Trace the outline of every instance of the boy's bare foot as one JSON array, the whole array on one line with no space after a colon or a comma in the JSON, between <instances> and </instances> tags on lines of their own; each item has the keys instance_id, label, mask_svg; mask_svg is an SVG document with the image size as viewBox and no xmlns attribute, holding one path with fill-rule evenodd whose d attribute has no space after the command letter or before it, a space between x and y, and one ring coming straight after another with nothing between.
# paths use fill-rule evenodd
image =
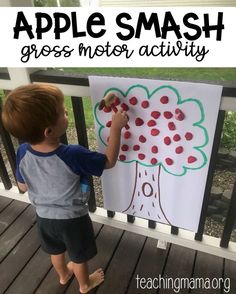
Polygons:
<instances>
[{"instance_id":1,"label":"boy's bare foot","mask_svg":"<svg viewBox=\"0 0 236 294\"><path fill-rule=\"evenodd\" d=\"M94 288L101 284L104 280L104 273L102 269L100 268L95 271L95 272L90 275L89 276L89 285L86 287L80 287L80 292L83 294L87 293Z\"/></svg>"},{"instance_id":2,"label":"boy's bare foot","mask_svg":"<svg viewBox=\"0 0 236 294\"><path fill-rule=\"evenodd\" d=\"M70 261L67 265L68 270L67 275L63 278L60 279L60 283L61 285L65 285L71 278L73 275L73 263L71 262Z\"/></svg>"}]
</instances>

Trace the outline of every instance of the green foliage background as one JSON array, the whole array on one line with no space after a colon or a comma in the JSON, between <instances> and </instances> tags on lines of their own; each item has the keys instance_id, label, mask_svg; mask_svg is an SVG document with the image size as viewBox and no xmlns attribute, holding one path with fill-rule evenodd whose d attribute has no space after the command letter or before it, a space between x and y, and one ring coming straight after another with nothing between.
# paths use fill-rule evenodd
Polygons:
<instances>
[{"instance_id":1,"label":"green foliage background","mask_svg":"<svg viewBox=\"0 0 236 294\"><path fill-rule=\"evenodd\" d=\"M236 112L228 111L230 112L226 112L226 114L224 123L224 127L221 140L221 147L223 147L229 149L235 149L236 151Z\"/></svg>"}]
</instances>

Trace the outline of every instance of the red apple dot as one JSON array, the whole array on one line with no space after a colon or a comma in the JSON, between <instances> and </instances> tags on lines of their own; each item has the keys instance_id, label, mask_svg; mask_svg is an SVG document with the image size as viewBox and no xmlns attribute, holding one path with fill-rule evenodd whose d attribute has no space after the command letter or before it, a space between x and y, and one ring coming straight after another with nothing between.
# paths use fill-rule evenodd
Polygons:
<instances>
[{"instance_id":1,"label":"red apple dot","mask_svg":"<svg viewBox=\"0 0 236 294\"><path fill-rule=\"evenodd\" d=\"M124 111L128 111L129 109L128 105L124 103L123 104L122 102L121 107Z\"/></svg>"},{"instance_id":2,"label":"red apple dot","mask_svg":"<svg viewBox=\"0 0 236 294\"><path fill-rule=\"evenodd\" d=\"M156 125L156 121L154 120L149 120L147 124L149 127L155 126Z\"/></svg>"},{"instance_id":3,"label":"red apple dot","mask_svg":"<svg viewBox=\"0 0 236 294\"><path fill-rule=\"evenodd\" d=\"M108 121L106 125L106 127L110 128L112 123L111 121Z\"/></svg>"},{"instance_id":4,"label":"red apple dot","mask_svg":"<svg viewBox=\"0 0 236 294\"><path fill-rule=\"evenodd\" d=\"M175 126L174 122L169 122L168 125L169 130L174 131L172 130L176 130L176 126Z\"/></svg>"},{"instance_id":5,"label":"red apple dot","mask_svg":"<svg viewBox=\"0 0 236 294\"><path fill-rule=\"evenodd\" d=\"M179 134L177 134L173 136L173 140L176 142L180 141L181 139L181 138Z\"/></svg>"},{"instance_id":6,"label":"red apple dot","mask_svg":"<svg viewBox=\"0 0 236 294\"><path fill-rule=\"evenodd\" d=\"M136 126L140 126L144 124L144 121L140 118L136 118L135 120L135 124Z\"/></svg>"},{"instance_id":7,"label":"red apple dot","mask_svg":"<svg viewBox=\"0 0 236 294\"><path fill-rule=\"evenodd\" d=\"M170 145L171 143L171 141L170 136L169 138L168 136L164 138L164 142L166 145Z\"/></svg>"},{"instance_id":8,"label":"red apple dot","mask_svg":"<svg viewBox=\"0 0 236 294\"><path fill-rule=\"evenodd\" d=\"M118 106L120 103L120 99L117 97L116 96L114 103L115 106Z\"/></svg>"},{"instance_id":9,"label":"red apple dot","mask_svg":"<svg viewBox=\"0 0 236 294\"><path fill-rule=\"evenodd\" d=\"M198 160L197 159L197 158L193 156L189 156L188 159L188 163L192 163Z\"/></svg>"},{"instance_id":10,"label":"red apple dot","mask_svg":"<svg viewBox=\"0 0 236 294\"><path fill-rule=\"evenodd\" d=\"M176 120L181 121L183 121L185 117L186 116L182 113L175 115Z\"/></svg>"},{"instance_id":11,"label":"red apple dot","mask_svg":"<svg viewBox=\"0 0 236 294\"><path fill-rule=\"evenodd\" d=\"M181 109L177 108L175 111L175 118L180 121L182 121L185 117L185 115Z\"/></svg>"},{"instance_id":12,"label":"red apple dot","mask_svg":"<svg viewBox=\"0 0 236 294\"><path fill-rule=\"evenodd\" d=\"M121 161L125 161L126 160L126 156L124 155L120 155L119 158Z\"/></svg>"},{"instance_id":13,"label":"red apple dot","mask_svg":"<svg viewBox=\"0 0 236 294\"><path fill-rule=\"evenodd\" d=\"M131 137L131 133L128 131L127 130L124 134L124 138L127 139L129 139Z\"/></svg>"},{"instance_id":14,"label":"red apple dot","mask_svg":"<svg viewBox=\"0 0 236 294\"><path fill-rule=\"evenodd\" d=\"M169 98L166 96L162 96L160 100L162 104L167 104L169 102Z\"/></svg>"},{"instance_id":15,"label":"red apple dot","mask_svg":"<svg viewBox=\"0 0 236 294\"><path fill-rule=\"evenodd\" d=\"M192 140L193 136L194 135L190 132L187 132L185 135L186 140L189 140L187 141Z\"/></svg>"},{"instance_id":16,"label":"red apple dot","mask_svg":"<svg viewBox=\"0 0 236 294\"><path fill-rule=\"evenodd\" d=\"M175 151L177 154L181 154L183 151L184 150L182 146L180 146L176 148Z\"/></svg>"},{"instance_id":17,"label":"red apple dot","mask_svg":"<svg viewBox=\"0 0 236 294\"><path fill-rule=\"evenodd\" d=\"M156 111L152 111L151 114L151 115L154 119L158 119L160 116L161 115L160 112Z\"/></svg>"},{"instance_id":18,"label":"red apple dot","mask_svg":"<svg viewBox=\"0 0 236 294\"><path fill-rule=\"evenodd\" d=\"M154 129L151 130L151 134L152 136L156 136L161 132L159 130L154 128Z\"/></svg>"},{"instance_id":19,"label":"red apple dot","mask_svg":"<svg viewBox=\"0 0 236 294\"><path fill-rule=\"evenodd\" d=\"M145 155L141 153L142 154L138 154L138 158L141 160L145 159Z\"/></svg>"},{"instance_id":20,"label":"red apple dot","mask_svg":"<svg viewBox=\"0 0 236 294\"><path fill-rule=\"evenodd\" d=\"M129 99L130 104L132 105L136 105L138 102L137 98L135 97L133 97Z\"/></svg>"},{"instance_id":21,"label":"red apple dot","mask_svg":"<svg viewBox=\"0 0 236 294\"><path fill-rule=\"evenodd\" d=\"M157 162L158 162L156 158L152 158L151 161L152 166L153 165L157 164Z\"/></svg>"},{"instance_id":22,"label":"red apple dot","mask_svg":"<svg viewBox=\"0 0 236 294\"><path fill-rule=\"evenodd\" d=\"M104 106L103 111L107 113L111 112L111 107L105 107Z\"/></svg>"},{"instance_id":23,"label":"red apple dot","mask_svg":"<svg viewBox=\"0 0 236 294\"><path fill-rule=\"evenodd\" d=\"M146 138L142 135L139 137L139 141L143 143L147 142L146 141Z\"/></svg>"},{"instance_id":24,"label":"red apple dot","mask_svg":"<svg viewBox=\"0 0 236 294\"><path fill-rule=\"evenodd\" d=\"M129 150L129 146L125 144L123 146L122 144L121 150L124 151L128 151Z\"/></svg>"},{"instance_id":25,"label":"red apple dot","mask_svg":"<svg viewBox=\"0 0 236 294\"><path fill-rule=\"evenodd\" d=\"M134 145L133 148L134 151L136 151L140 150L140 146L138 145Z\"/></svg>"},{"instance_id":26,"label":"red apple dot","mask_svg":"<svg viewBox=\"0 0 236 294\"><path fill-rule=\"evenodd\" d=\"M151 150L153 154L154 153L158 153L158 147L156 146L152 146Z\"/></svg>"},{"instance_id":27,"label":"red apple dot","mask_svg":"<svg viewBox=\"0 0 236 294\"><path fill-rule=\"evenodd\" d=\"M142 107L146 109L147 108L149 107L149 101L143 101L141 104Z\"/></svg>"},{"instance_id":28,"label":"red apple dot","mask_svg":"<svg viewBox=\"0 0 236 294\"><path fill-rule=\"evenodd\" d=\"M168 165L172 165L173 164L173 160L170 158L166 158L165 160L167 164Z\"/></svg>"},{"instance_id":29,"label":"red apple dot","mask_svg":"<svg viewBox=\"0 0 236 294\"><path fill-rule=\"evenodd\" d=\"M167 119L169 119L173 117L173 114L169 111L165 111L164 113L164 117Z\"/></svg>"},{"instance_id":30,"label":"red apple dot","mask_svg":"<svg viewBox=\"0 0 236 294\"><path fill-rule=\"evenodd\" d=\"M118 110L114 103L111 105L112 112L113 111L116 113Z\"/></svg>"}]
</instances>

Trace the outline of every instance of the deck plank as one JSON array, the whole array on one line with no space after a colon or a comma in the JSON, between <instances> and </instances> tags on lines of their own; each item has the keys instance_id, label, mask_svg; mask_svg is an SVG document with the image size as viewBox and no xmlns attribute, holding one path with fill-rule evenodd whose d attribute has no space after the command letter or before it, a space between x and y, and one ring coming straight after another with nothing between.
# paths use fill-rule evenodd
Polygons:
<instances>
[{"instance_id":1,"label":"deck plank","mask_svg":"<svg viewBox=\"0 0 236 294\"><path fill-rule=\"evenodd\" d=\"M149 278L153 279L161 275L166 262L167 257L168 255L169 245L166 250L161 249L157 248L157 239L147 238L142 254L140 257L139 262L136 269L127 293L130 294L136 293L139 294L153 294L158 291L155 289L147 289L149 288L143 289L138 283L140 282L139 278L143 278L147 280Z\"/></svg>"},{"instance_id":2,"label":"deck plank","mask_svg":"<svg viewBox=\"0 0 236 294\"><path fill-rule=\"evenodd\" d=\"M28 205L27 203L22 202L18 203L17 201L12 201L4 210L0 215L0 235L4 232L9 225L19 216Z\"/></svg>"},{"instance_id":3,"label":"deck plank","mask_svg":"<svg viewBox=\"0 0 236 294\"><path fill-rule=\"evenodd\" d=\"M223 258L218 257L216 256L201 252L198 251L197 253L194 271L193 278L203 278L204 282L203 286L199 288L197 285L196 289L191 290L191 294L193 293L202 294L220 294L221 292L221 288L215 289L212 287L207 282L208 278L210 282L210 284L213 279L217 279L222 278L223 266ZM208 290L208 285L209 285L209 289Z\"/></svg>"},{"instance_id":4,"label":"deck plank","mask_svg":"<svg viewBox=\"0 0 236 294\"><path fill-rule=\"evenodd\" d=\"M50 257L51 256L43 252L41 248L39 248L35 254L30 260L25 267L21 272L21 273L14 281L5 293L8 294L33 294L41 282L44 278L46 274L50 269L52 267Z\"/></svg>"},{"instance_id":5,"label":"deck plank","mask_svg":"<svg viewBox=\"0 0 236 294\"><path fill-rule=\"evenodd\" d=\"M35 224L24 237L10 253L3 261L0 265L0 293L3 293L9 286L30 259L35 252L39 247L40 246L37 234L37 229Z\"/></svg>"},{"instance_id":6,"label":"deck plank","mask_svg":"<svg viewBox=\"0 0 236 294\"><path fill-rule=\"evenodd\" d=\"M15 221L12 225L8 227L8 228L0 237L0 245L1 243L0 252L0 263L5 257L13 248L19 241L35 223L35 212L34 210L30 205Z\"/></svg>"},{"instance_id":7,"label":"deck plank","mask_svg":"<svg viewBox=\"0 0 236 294\"><path fill-rule=\"evenodd\" d=\"M109 226L104 226L98 236L96 240L97 247L98 251L98 254L93 259L89 261L89 266L90 272L94 272L97 268L104 268L102 269L106 271L106 269L110 262L122 235L123 231L119 229L113 228ZM79 287L78 283L75 278L68 288L65 293L68 294L78 294ZM90 294L95 293L95 291L90 291Z\"/></svg>"},{"instance_id":8,"label":"deck plank","mask_svg":"<svg viewBox=\"0 0 236 294\"><path fill-rule=\"evenodd\" d=\"M58 277L53 267L51 269L46 276L36 291L35 294L39 294L52 293L60 294L64 293L66 289L69 285L63 285L65 286L60 285ZM94 231L96 237L102 227L102 225L97 223L93 223ZM78 294L78 289L77 292Z\"/></svg>"},{"instance_id":9,"label":"deck plank","mask_svg":"<svg viewBox=\"0 0 236 294\"><path fill-rule=\"evenodd\" d=\"M131 278L134 271L137 263L146 238L142 236L132 233L126 231L122 237L119 245L106 272L106 282L101 285L98 289L97 294L109 293L116 294L122 294L126 292Z\"/></svg>"},{"instance_id":10,"label":"deck plank","mask_svg":"<svg viewBox=\"0 0 236 294\"><path fill-rule=\"evenodd\" d=\"M173 294L173 292L182 293L188 293L189 289L183 284L182 290L178 282L182 277L187 280L191 278L194 265L195 257L196 252L194 250L186 248L176 245L172 244L171 246L164 272L163 274L164 282L159 291L160 294L167 293Z\"/></svg>"},{"instance_id":11,"label":"deck plank","mask_svg":"<svg viewBox=\"0 0 236 294\"><path fill-rule=\"evenodd\" d=\"M9 198L1 196L0 197L0 214L12 201L13 203L13 200Z\"/></svg>"},{"instance_id":12,"label":"deck plank","mask_svg":"<svg viewBox=\"0 0 236 294\"><path fill-rule=\"evenodd\" d=\"M224 269L224 279L225 279L222 286L223 290L223 293L236 293L236 262L234 261L229 260L225 260ZM228 291L229 289L230 287L230 292Z\"/></svg>"}]
</instances>

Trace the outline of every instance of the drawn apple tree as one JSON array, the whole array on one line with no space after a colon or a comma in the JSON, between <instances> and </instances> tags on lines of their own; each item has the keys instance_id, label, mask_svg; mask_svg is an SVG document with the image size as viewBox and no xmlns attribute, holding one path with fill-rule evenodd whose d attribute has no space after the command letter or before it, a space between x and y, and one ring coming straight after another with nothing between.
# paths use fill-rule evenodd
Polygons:
<instances>
[{"instance_id":1,"label":"drawn apple tree","mask_svg":"<svg viewBox=\"0 0 236 294\"><path fill-rule=\"evenodd\" d=\"M165 172L175 177L185 176L187 172L195 172L203 168L207 161L207 157L202 149L208 144L208 135L207 131L203 125L205 117L204 110L201 102L195 98L191 98L183 99L176 88L168 85L161 86L151 91L146 87L142 85L133 85L125 92L117 88L110 88L105 91L104 96L109 92L113 92L117 97L111 107L105 107L102 111L98 110L99 103L96 104L94 110L95 117L99 127L98 134L100 141L106 146L109 139L109 130L111 126L112 115L120 107L126 111L129 117L128 125L122 130L121 139L121 146L119 156L119 161L125 165L135 163L133 192L128 199L131 199L126 208L123 212L128 214L171 224L170 218L168 217L163 204L163 200L166 196L161 194L161 173ZM178 194L176 190L176 198Z\"/></svg>"}]
</instances>

